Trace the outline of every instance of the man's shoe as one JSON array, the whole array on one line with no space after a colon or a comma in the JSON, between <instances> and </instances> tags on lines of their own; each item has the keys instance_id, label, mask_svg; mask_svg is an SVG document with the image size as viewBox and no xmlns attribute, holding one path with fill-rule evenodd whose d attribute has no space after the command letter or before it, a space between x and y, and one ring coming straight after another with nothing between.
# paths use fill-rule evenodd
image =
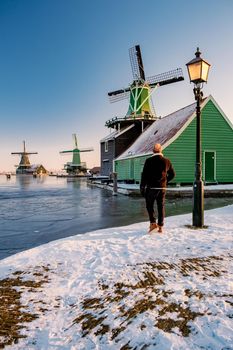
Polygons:
<instances>
[{"instance_id":1,"label":"man's shoe","mask_svg":"<svg viewBox=\"0 0 233 350\"><path fill-rule=\"evenodd\" d=\"M157 228L157 224L155 223L150 223L149 232L148 230L149 233L153 231L153 230Z\"/></svg>"},{"instance_id":2,"label":"man's shoe","mask_svg":"<svg viewBox=\"0 0 233 350\"><path fill-rule=\"evenodd\" d=\"M163 233L163 227L162 226L158 226L158 231L159 233Z\"/></svg>"}]
</instances>

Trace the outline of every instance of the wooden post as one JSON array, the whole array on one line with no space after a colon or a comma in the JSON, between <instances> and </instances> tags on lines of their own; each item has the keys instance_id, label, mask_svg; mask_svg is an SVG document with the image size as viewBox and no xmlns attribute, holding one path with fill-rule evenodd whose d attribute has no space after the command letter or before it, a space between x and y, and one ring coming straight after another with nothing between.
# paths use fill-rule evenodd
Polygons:
<instances>
[{"instance_id":1,"label":"wooden post","mask_svg":"<svg viewBox=\"0 0 233 350\"><path fill-rule=\"evenodd\" d=\"M117 195L117 173L115 172L112 173L113 185L113 193L111 194L116 195Z\"/></svg>"}]
</instances>

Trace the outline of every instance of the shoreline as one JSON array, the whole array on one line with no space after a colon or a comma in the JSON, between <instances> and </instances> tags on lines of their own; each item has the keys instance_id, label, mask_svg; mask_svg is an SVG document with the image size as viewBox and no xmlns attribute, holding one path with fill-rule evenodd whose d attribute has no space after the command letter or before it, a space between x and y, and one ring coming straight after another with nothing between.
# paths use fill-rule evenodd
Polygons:
<instances>
[{"instance_id":1,"label":"shoreline","mask_svg":"<svg viewBox=\"0 0 233 350\"><path fill-rule=\"evenodd\" d=\"M117 183L117 192L114 192L114 187L113 183L102 182L98 180L94 180L88 179L87 183L88 185L104 189L113 192L116 196L116 194L120 194L130 196L134 196L136 197L141 196L140 191L139 184L131 184ZM223 184L219 185L204 185L204 198L229 197L233 197L233 184ZM175 187L167 187L166 192L166 198L191 198L193 195L193 190L192 186L179 186Z\"/></svg>"}]
</instances>

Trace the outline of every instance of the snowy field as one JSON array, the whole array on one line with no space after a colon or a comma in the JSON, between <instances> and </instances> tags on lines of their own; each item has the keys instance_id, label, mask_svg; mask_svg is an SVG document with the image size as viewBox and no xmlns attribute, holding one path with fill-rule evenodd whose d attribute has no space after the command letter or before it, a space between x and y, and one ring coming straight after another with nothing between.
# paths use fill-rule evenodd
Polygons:
<instances>
[{"instance_id":1,"label":"snowy field","mask_svg":"<svg viewBox=\"0 0 233 350\"><path fill-rule=\"evenodd\" d=\"M152 350L233 350L233 270L232 266L233 205L205 212L205 221L206 229L196 230L190 228L191 214L166 218L164 234L155 233L151 235L147 233L148 223L141 223L119 228L113 228L96 231L56 241L12 256L0 262L0 348L12 349L63 350L119 349Z\"/></svg>"}]
</instances>

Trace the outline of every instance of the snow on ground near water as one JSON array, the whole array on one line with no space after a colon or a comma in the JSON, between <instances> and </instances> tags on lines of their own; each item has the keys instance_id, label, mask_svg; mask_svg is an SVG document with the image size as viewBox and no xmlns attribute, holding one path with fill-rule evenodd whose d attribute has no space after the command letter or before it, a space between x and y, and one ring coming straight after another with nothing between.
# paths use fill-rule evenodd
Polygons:
<instances>
[{"instance_id":1,"label":"snow on ground near water","mask_svg":"<svg viewBox=\"0 0 233 350\"><path fill-rule=\"evenodd\" d=\"M147 234L148 223L139 223L124 227L100 230L56 241L15 255L0 261L0 279L16 276L25 281L29 279L39 280L45 279L40 288L15 287L22 291L21 300L27 310L38 315L37 319L26 323L20 333L28 336L5 348L14 349L36 349L41 350L52 349L69 350L108 349L193 350L199 349L212 350L233 350L233 274L232 261L233 205L205 212L205 223L209 228L194 230L187 226L191 223L191 214L167 218L165 224L165 232L161 234L155 233L151 235ZM5 337L1 335L0 340L4 342Z\"/></svg>"},{"instance_id":2,"label":"snow on ground near water","mask_svg":"<svg viewBox=\"0 0 233 350\"><path fill-rule=\"evenodd\" d=\"M213 190L217 191L226 190L233 190L233 184L221 184L219 185L206 185L204 186L204 190ZM193 187L194 186L177 186L175 187L169 187L168 186L167 191L192 191ZM119 183L118 186L120 188L132 190L134 189L136 190L138 189L139 191L140 185L138 184L127 184Z\"/></svg>"}]
</instances>

